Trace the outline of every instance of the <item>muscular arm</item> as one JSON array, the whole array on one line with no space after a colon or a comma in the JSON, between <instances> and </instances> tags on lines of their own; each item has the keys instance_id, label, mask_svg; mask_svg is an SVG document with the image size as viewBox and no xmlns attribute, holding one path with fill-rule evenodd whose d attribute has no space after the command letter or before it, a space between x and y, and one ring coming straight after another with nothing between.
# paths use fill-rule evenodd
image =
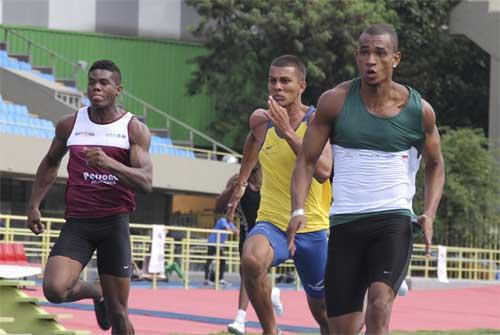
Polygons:
<instances>
[{"instance_id":1,"label":"muscular arm","mask_svg":"<svg viewBox=\"0 0 500 335\"><path fill-rule=\"evenodd\" d=\"M226 214L228 220L233 221L235 209L244 193L248 179L258 159L258 155L261 147L264 141L267 130L268 118L264 110L258 109L252 113L249 121L250 131L245 141L243 149L243 155L237 181L236 182L228 204L228 210Z\"/></svg>"},{"instance_id":2,"label":"muscular arm","mask_svg":"<svg viewBox=\"0 0 500 335\"><path fill-rule=\"evenodd\" d=\"M130 159L131 167L127 166L113 159L110 159L108 168L118 177L123 184L135 191L140 192L147 193L152 191L152 163L149 151L151 136L148 128L142 123L135 118L130 121L129 127L130 149Z\"/></svg>"},{"instance_id":3,"label":"muscular arm","mask_svg":"<svg viewBox=\"0 0 500 335\"><path fill-rule=\"evenodd\" d=\"M37 170L34 181L31 194L28 205L28 211L34 209L38 209L41 202L56 179L58 170L62 159L67 152L66 143L67 139L69 136L75 119L75 115L68 115L56 123L55 136L47 153L42 160Z\"/></svg>"},{"instance_id":4,"label":"muscular arm","mask_svg":"<svg viewBox=\"0 0 500 335\"><path fill-rule=\"evenodd\" d=\"M321 156L329 157L329 163L331 168L332 160L331 148L328 141L332 130L332 125L335 119L340 112L344 102L346 94L346 90L341 86L337 87L324 93L320 98L318 102L318 107L316 112L316 116L312 121L306 132L302 145L302 149L298 156L292 178L291 188L292 202L292 209L304 208L307 195L309 192L312 179L318 160ZM325 144L330 148L329 155L325 155Z\"/></svg>"},{"instance_id":5,"label":"muscular arm","mask_svg":"<svg viewBox=\"0 0 500 335\"><path fill-rule=\"evenodd\" d=\"M422 100L423 104L423 118L425 137L425 141L423 149L423 157L425 164L425 176L424 180L425 184L424 205L424 214L430 216L434 220L442 194L445 180L444 163L441 151L440 140L440 136L435 121L436 120L435 113L431 105L424 100Z\"/></svg>"},{"instance_id":6,"label":"muscular arm","mask_svg":"<svg viewBox=\"0 0 500 335\"><path fill-rule=\"evenodd\" d=\"M66 143L69 136L75 120L76 114L63 117L56 125L55 136L47 153L42 160L37 170L30 197L27 208L27 227L32 230L35 234L39 234L44 231L44 227L40 220L41 215L39 209L40 204L55 181L57 177L57 173L62 159L67 151Z\"/></svg>"},{"instance_id":7,"label":"muscular arm","mask_svg":"<svg viewBox=\"0 0 500 335\"><path fill-rule=\"evenodd\" d=\"M303 144L303 140L299 137L291 126L285 109L277 104L271 97L268 105L270 106L269 114L273 122L273 125L277 128L284 134L284 138L296 156L298 156ZM321 183L327 180L330 175L332 167L332 155L330 146L327 142L315 164L313 174L314 178ZM316 116L315 112L309 121L311 124Z\"/></svg>"},{"instance_id":8,"label":"muscular arm","mask_svg":"<svg viewBox=\"0 0 500 335\"><path fill-rule=\"evenodd\" d=\"M236 174L231 177L227 183L226 187L217 197L215 201L215 208L217 212L222 212L226 210L227 209L227 205L233 192L237 182L238 178L238 174Z\"/></svg>"}]
</instances>

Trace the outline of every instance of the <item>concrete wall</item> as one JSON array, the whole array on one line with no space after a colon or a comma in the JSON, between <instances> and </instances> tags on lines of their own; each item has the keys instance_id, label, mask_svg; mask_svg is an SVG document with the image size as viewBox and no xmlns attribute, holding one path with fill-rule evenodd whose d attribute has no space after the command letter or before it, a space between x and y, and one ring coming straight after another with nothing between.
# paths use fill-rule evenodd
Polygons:
<instances>
[{"instance_id":1,"label":"concrete wall","mask_svg":"<svg viewBox=\"0 0 500 335\"><path fill-rule=\"evenodd\" d=\"M179 39L181 35L181 2L173 0L167 1L140 1L138 24L138 36L146 36L156 38L162 38Z\"/></svg>"},{"instance_id":2,"label":"concrete wall","mask_svg":"<svg viewBox=\"0 0 500 335\"><path fill-rule=\"evenodd\" d=\"M7 24L26 25L31 26L48 27L49 17L49 0L3 0L2 5L2 23Z\"/></svg>"},{"instance_id":3,"label":"concrete wall","mask_svg":"<svg viewBox=\"0 0 500 335\"><path fill-rule=\"evenodd\" d=\"M187 28L190 24L195 24L200 20L194 9L186 5L184 0L0 0L0 23L18 25L23 25L47 28L83 32L95 32L160 39L193 39Z\"/></svg>"},{"instance_id":4,"label":"concrete wall","mask_svg":"<svg viewBox=\"0 0 500 335\"><path fill-rule=\"evenodd\" d=\"M218 194L224 189L228 179L239 170L239 164L227 164L216 161L193 159L164 155L152 155L154 169L153 176L153 188L178 192L187 192L201 194ZM37 138L5 134L0 133L0 173L5 173L9 175L16 175L29 178L33 178L42 159L48 150L50 144L50 140ZM58 178L67 178L66 168L68 155L65 155L58 173Z\"/></svg>"},{"instance_id":5,"label":"concrete wall","mask_svg":"<svg viewBox=\"0 0 500 335\"><path fill-rule=\"evenodd\" d=\"M27 105L30 112L38 115L43 118L51 120L55 122L65 115L73 113L76 109L58 101L54 97L56 90L51 86L58 86L58 91L65 92L69 94L76 94L66 87L51 83L46 85L44 80L40 79L35 76L25 72L4 68L0 68L0 91L4 99L18 104Z\"/></svg>"},{"instance_id":6,"label":"concrete wall","mask_svg":"<svg viewBox=\"0 0 500 335\"><path fill-rule=\"evenodd\" d=\"M48 28L53 29L67 30L87 32L91 32L95 31L96 19L96 0L51 0L49 3Z\"/></svg>"},{"instance_id":7,"label":"concrete wall","mask_svg":"<svg viewBox=\"0 0 500 335\"><path fill-rule=\"evenodd\" d=\"M96 23L95 28L95 32L124 35L137 36L139 31L138 24L139 0L97 0L96 4L95 19Z\"/></svg>"},{"instance_id":8,"label":"concrete wall","mask_svg":"<svg viewBox=\"0 0 500 335\"><path fill-rule=\"evenodd\" d=\"M492 145L498 148L500 141L500 34L500 1L496 0L462 0L458 5L453 8L450 14L450 32L453 34L463 34L491 55L490 56L490 83L489 106L489 138ZM500 162L500 154L496 153L497 160Z\"/></svg>"}]
</instances>

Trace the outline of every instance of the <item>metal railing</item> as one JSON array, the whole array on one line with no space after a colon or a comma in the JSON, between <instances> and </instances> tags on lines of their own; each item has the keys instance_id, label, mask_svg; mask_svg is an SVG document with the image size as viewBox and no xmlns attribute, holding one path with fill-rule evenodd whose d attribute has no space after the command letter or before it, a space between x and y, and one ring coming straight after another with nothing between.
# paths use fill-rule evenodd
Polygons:
<instances>
[{"instance_id":1,"label":"metal railing","mask_svg":"<svg viewBox=\"0 0 500 335\"><path fill-rule=\"evenodd\" d=\"M192 283L189 275L194 271L203 267L207 259L213 259L215 276L217 279L220 272L219 261L223 258L227 263L228 272L238 273L240 262L238 248L238 242L229 231L187 227L164 226L168 230L182 233L182 238L176 240L168 236L165 241L165 261L169 264L179 259L181 269L185 273L184 286L187 290ZM41 220L45 226L45 231L37 237L25 227L27 217L23 216L0 214L0 218L4 224L0 229L0 241L23 243L28 257L40 262L42 269L45 265L51 248L59 234L60 229L64 223L64 219L45 218ZM448 253L447 258L448 278L479 280L491 280L500 279L500 250L494 250L454 247L447 247ZM433 247L431 257L425 257L424 252L425 246L421 244L415 244L408 273L408 277L437 278L437 247ZM143 261L150 256L152 225L130 223L131 233L132 257L133 261ZM292 261L288 261L277 268L273 268L271 272L271 279L274 283L276 274L294 271L296 288L300 289L300 282ZM226 251L223 257L220 252L218 247L215 256L207 256L207 246L222 246L220 242L222 234L227 234L231 235L224 245ZM207 238L210 233L217 233L217 243L208 243ZM215 289L219 288L219 283L215 280Z\"/></svg>"},{"instance_id":2,"label":"metal railing","mask_svg":"<svg viewBox=\"0 0 500 335\"><path fill-rule=\"evenodd\" d=\"M194 142L194 136L196 135L205 140L211 143L212 147L212 152L217 152L217 148L221 148L234 155L240 156L237 152L233 150L221 143L204 134L198 130L190 126L178 119L164 112L158 108L133 95L123 89L122 93L124 96L132 100L142 106L144 119L146 118L150 110L166 118L165 128L168 134L170 131L172 122L182 127L188 131L189 135L189 142L192 143Z\"/></svg>"},{"instance_id":3,"label":"metal railing","mask_svg":"<svg viewBox=\"0 0 500 335\"><path fill-rule=\"evenodd\" d=\"M211 144L212 148L212 157L218 150L218 148L225 150L224 154L229 153L233 155L240 156L237 152L198 130L192 127L180 120L123 89L122 93L125 99L129 100L132 103L138 105L138 110L141 110L146 121L149 113L152 112L160 115L165 118L165 130L169 135L171 132L171 125L175 124L186 130L188 133L188 140L192 147L195 136L197 136ZM78 62L74 62L55 52L25 37L17 32L12 28L0 26L0 27L4 32L4 43L7 43L9 35L13 35L26 43L27 54L30 61L32 57L32 49L36 48L49 55L52 68L56 71L57 60L70 67L72 73L71 78L76 84L78 74L85 69Z\"/></svg>"},{"instance_id":4,"label":"metal railing","mask_svg":"<svg viewBox=\"0 0 500 335\"><path fill-rule=\"evenodd\" d=\"M72 69L71 79L76 82L78 72L82 70L82 68L79 63L75 63L61 55L25 37L17 32L11 28L5 27L0 27L4 32L4 43L7 43L9 35L13 35L26 43L26 53L28 57L29 62L31 63L32 56L32 52L33 48L38 49L48 55L50 60L51 66L56 71L56 59L71 67Z\"/></svg>"}]
</instances>

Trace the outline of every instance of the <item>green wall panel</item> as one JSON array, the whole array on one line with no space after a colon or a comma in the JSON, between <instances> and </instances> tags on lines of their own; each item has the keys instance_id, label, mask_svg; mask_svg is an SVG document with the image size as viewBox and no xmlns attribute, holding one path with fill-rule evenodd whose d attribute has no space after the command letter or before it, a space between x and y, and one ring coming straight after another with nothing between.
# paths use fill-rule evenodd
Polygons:
<instances>
[{"instance_id":1,"label":"green wall panel","mask_svg":"<svg viewBox=\"0 0 500 335\"><path fill-rule=\"evenodd\" d=\"M21 27L1 26L11 28L21 35L51 50L73 62L80 60L86 61L89 65L99 59L110 59L117 63L122 72L124 89L169 114L181 120L194 128L206 133L209 124L215 117L213 98L203 94L191 97L186 94L186 85L192 73L196 68L195 64L190 64L189 60L205 52L201 45L169 41L150 40L99 34L91 34ZM46 53L35 47L31 47L32 64L36 66L55 65L56 73L56 78L72 78L72 68L59 60L53 59ZM27 43L13 34L8 34L8 43L9 53L27 53ZM151 115L148 111L148 126L156 128L163 128L165 123L164 117ZM186 140L188 133L180 128L173 126L171 135L174 140ZM143 110L139 105L125 99L124 104L127 109L138 115L143 115ZM86 72L80 71L78 75L78 88L86 90ZM203 145L207 143L195 138L195 143Z\"/></svg>"}]
</instances>

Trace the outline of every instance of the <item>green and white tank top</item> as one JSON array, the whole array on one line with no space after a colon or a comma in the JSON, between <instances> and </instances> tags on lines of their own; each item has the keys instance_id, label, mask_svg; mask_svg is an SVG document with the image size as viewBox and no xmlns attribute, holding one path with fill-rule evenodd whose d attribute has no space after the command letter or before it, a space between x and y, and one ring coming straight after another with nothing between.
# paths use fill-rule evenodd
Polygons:
<instances>
[{"instance_id":1,"label":"green and white tank top","mask_svg":"<svg viewBox=\"0 0 500 335\"><path fill-rule=\"evenodd\" d=\"M360 81L358 77L352 81L350 91L339 116L335 122L331 138L334 157L333 202L330 212L332 225L336 225L383 213L400 213L408 216L412 215L412 200L415 193L415 178L420 162L420 153L424 138L421 95L408 86L409 94L407 103L399 113L392 117L379 117L368 112L360 95Z\"/></svg>"}]
</instances>

